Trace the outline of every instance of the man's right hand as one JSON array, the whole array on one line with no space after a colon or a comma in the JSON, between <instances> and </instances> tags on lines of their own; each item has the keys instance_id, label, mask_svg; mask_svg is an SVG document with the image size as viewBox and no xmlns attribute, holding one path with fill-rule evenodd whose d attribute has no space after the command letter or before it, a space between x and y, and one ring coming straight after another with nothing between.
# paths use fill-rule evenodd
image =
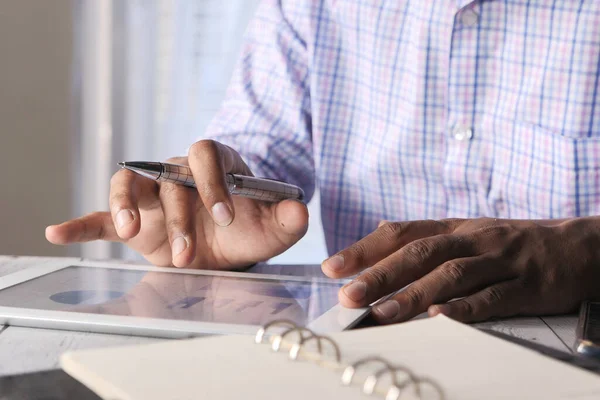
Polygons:
<instances>
[{"instance_id":1,"label":"man's right hand","mask_svg":"<svg viewBox=\"0 0 600 400\"><path fill-rule=\"evenodd\" d=\"M110 212L97 212L46 228L46 237L51 243L64 244L101 240L122 242L141 254L154 265L210 269L236 269L266 260L284 251L298 241L305 233L308 227L308 211L303 203L288 199L279 203L266 203L229 194L225 180L225 173L253 175L238 153L229 147L214 141L202 140L191 147L187 158L174 158L168 162L190 166L198 190L170 183L158 183L127 170L120 170L111 178L110 199Z\"/></svg>"}]
</instances>

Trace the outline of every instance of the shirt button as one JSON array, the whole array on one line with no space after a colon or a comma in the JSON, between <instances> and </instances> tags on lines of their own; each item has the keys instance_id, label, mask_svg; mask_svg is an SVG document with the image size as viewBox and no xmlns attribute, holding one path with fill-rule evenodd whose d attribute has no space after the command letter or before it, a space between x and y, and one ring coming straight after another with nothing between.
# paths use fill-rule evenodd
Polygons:
<instances>
[{"instance_id":1,"label":"shirt button","mask_svg":"<svg viewBox=\"0 0 600 400\"><path fill-rule=\"evenodd\" d=\"M458 141L470 140L473 135L472 128L458 127L453 130L453 137Z\"/></svg>"},{"instance_id":2,"label":"shirt button","mask_svg":"<svg viewBox=\"0 0 600 400\"><path fill-rule=\"evenodd\" d=\"M479 14L473 10L471 9L465 9L461 14L460 20L463 26L471 27L476 25L479 21Z\"/></svg>"}]
</instances>

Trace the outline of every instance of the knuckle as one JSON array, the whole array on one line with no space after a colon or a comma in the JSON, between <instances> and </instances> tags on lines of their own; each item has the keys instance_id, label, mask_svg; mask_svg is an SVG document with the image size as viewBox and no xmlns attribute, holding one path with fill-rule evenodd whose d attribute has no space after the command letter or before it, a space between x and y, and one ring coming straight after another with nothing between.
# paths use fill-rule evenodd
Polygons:
<instances>
[{"instance_id":1,"label":"knuckle","mask_svg":"<svg viewBox=\"0 0 600 400\"><path fill-rule=\"evenodd\" d=\"M486 305L491 305L496 304L500 302L504 299L504 294L502 290L496 287L491 286L493 287L489 287L482 292L482 297Z\"/></svg>"},{"instance_id":2,"label":"knuckle","mask_svg":"<svg viewBox=\"0 0 600 400\"><path fill-rule=\"evenodd\" d=\"M366 276L367 280L377 287L388 287L392 284L393 280L393 270L389 266L379 265L371 268L366 272Z\"/></svg>"},{"instance_id":3,"label":"knuckle","mask_svg":"<svg viewBox=\"0 0 600 400\"><path fill-rule=\"evenodd\" d=\"M185 219L181 217L177 216L179 217L173 217L169 219L166 223L167 228L169 232L178 232L176 233L182 232L183 229L184 231L185 223Z\"/></svg>"},{"instance_id":4,"label":"knuckle","mask_svg":"<svg viewBox=\"0 0 600 400\"><path fill-rule=\"evenodd\" d=\"M107 236L107 232L104 223L100 224L96 227L91 226L90 222L95 220L102 221L104 220L104 214L101 212L94 212L78 219L80 226L82 237L86 237L92 235L94 235L96 239L100 240L104 240Z\"/></svg>"},{"instance_id":5,"label":"knuckle","mask_svg":"<svg viewBox=\"0 0 600 400\"><path fill-rule=\"evenodd\" d=\"M431 219L426 221L431 227L431 231L434 232L441 232L439 233L452 231L453 227L456 223L455 220L451 220L447 219L443 220L435 220Z\"/></svg>"},{"instance_id":6,"label":"knuckle","mask_svg":"<svg viewBox=\"0 0 600 400\"><path fill-rule=\"evenodd\" d=\"M502 221L498 221L494 223L487 225L486 233L495 237L498 237L502 239L511 239L513 240L521 236L521 231L512 225L506 222Z\"/></svg>"},{"instance_id":7,"label":"knuckle","mask_svg":"<svg viewBox=\"0 0 600 400\"><path fill-rule=\"evenodd\" d=\"M200 156L210 154L216 154L218 151L218 145L216 141L209 139L204 139L194 143L190 148L189 153L190 157L191 155Z\"/></svg>"},{"instance_id":8,"label":"knuckle","mask_svg":"<svg viewBox=\"0 0 600 400\"><path fill-rule=\"evenodd\" d=\"M442 225L440 226L448 230L452 230L459 225L464 222L464 219L454 218L447 218L437 221L437 222Z\"/></svg>"},{"instance_id":9,"label":"knuckle","mask_svg":"<svg viewBox=\"0 0 600 400\"><path fill-rule=\"evenodd\" d=\"M405 257L417 262L421 262L429 258L434 251L433 247L429 241L425 240L419 240L410 243L404 247L403 252Z\"/></svg>"},{"instance_id":10,"label":"knuckle","mask_svg":"<svg viewBox=\"0 0 600 400\"><path fill-rule=\"evenodd\" d=\"M107 236L106 227L105 229L104 225L100 225L98 229L97 236L98 240L104 240Z\"/></svg>"},{"instance_id":11,"label":"knuckle","mask_svg":"<svg viewBox=\"0 0 600 400\"><path fill-rule=\"evenodd\" d=\"M383 238L393 239L401 237L405 232L405 228L406 224L399 222L388 222L379 228L380 233Z\"/></svg>"},{"instance_id":12,"label":"knuckle","mask_svg":"<svg viewBox=\"0 0 600 400\"><path fill-rule=\"evenodd\" d=\"M457 235L454 244L454 248L459 252L465 251L473 255L477 254L488 253L494 253L495 250L482 241L480 239L477 235L469 234L460 234L462 235Z\"/></svg>"},{"instance_id":13,"label":"knuckle","mask_svg":"<svg viewBox=\"0 0 600 400\"><path fill-rule=\"evenodd\" d=\"M426 294L422 288L414 287L410 287L405 291L405 295L408 302L410 306L415 306L421 304L427 296L426 295Z\"/></svg>"},{"instance_id":14,"label":"knuckle","mask_svg":"<svg viewBox=\"0 0 600 400\"><path fill-rule=\"evenodd\" d=\"M357 242L350 247L348 249L350 257L354 259L356 263L362 266L367 266L365 265L369 250L368 251L368 246L361 242Z\"/></svg>"},{"instance_id":15,"label":"knuckle","mask_svg":"<svg viewBox=\"0 0 600 400\"><path fill-rule=\"evenodd\" d=\"M163 196L172 196L180 190L181 188L174 184L170 183L162 183L160 187L160 194Z\"/></svg>"},{"instance_id":16,"label":"knuckle","mask_svg":"<svg viewBox=\"0 0 600 400\"><path fill-rule=\"evenodd\" d=\"M460 313L464 316L468 317L476 315L477 309L476 311L476 307L471 300L467 299L464 299L466 300L461 301Z\"/></svg>"},{"instance_id":17,"label":"knuckle","mask_svg":"<svg viewBox=\"0 0 600 400\"><path fill-rule=\"evenodd\" d=\"M448 261L443 264L441 268L443 274L450 282L455 283L459 283L463 281L465 277L466 268L463 263L456 261Z\"/></svg>"},{"instance_id":18,"label":"knuckle","mask_svg":"<svg viewBox=\"0 0 600 400\"><path fill-rule=\"evenodd\" d=\"M114 204L115 205L121 205L121 206L129 203L129 197L127 193L125 192L117 192L110 195L110 202Z\"/></svg>"},{"instance_id":19,"label":"knuckle","mask_svg":"<svg viewBox=\"0 0 600 400\"><path fill-rule=\"evenodd\" d=\"M485 217L481 217L474 220L480 225L493 226L499 226L505 223L503 219L498 220L498 218Z\"/></svg>"},{"instance_id":20,"label":"knuckle","mask_svg":"<svg viewBox=\"0 0 600 400\"><path fill-rule=\"evenodd\" d=\"M203 200L209 204L217 202L217 197L220 192L219 189L221 188L212 182L202 181L196 183L197 192L201 193Z\"/></svg>"}]
</instances>

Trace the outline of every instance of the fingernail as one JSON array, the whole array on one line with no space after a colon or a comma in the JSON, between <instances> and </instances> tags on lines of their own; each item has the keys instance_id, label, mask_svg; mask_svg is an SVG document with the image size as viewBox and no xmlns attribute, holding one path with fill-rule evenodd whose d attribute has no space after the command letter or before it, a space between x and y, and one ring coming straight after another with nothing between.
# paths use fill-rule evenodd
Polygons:
<instances>
[{"instance_id":1,"label":"fingernail","mask_svg":"<svg viewBox=\"0 0 600 400\"><path fill-rule=\"evenodd\" d=\"M172 251L173 257L177 256L179 254L184 251L188 247L188 243L187 239L183 236L178 236L180 237L175 238L172 243Z\"/></svg>"},{"instance_id":2,"label":"fingernail","mask_svg":"<svg viewBox=\"0 0 600 400\"><path fill-rule=\"evenodd\" d=\"M397 316L400 310L400 304L395 300L387 300L381 304L374 307L374 311L381 316L386 319L392 319Z\"/></svg>"},{"instance_id":3,"label":"fingernail","mask_svg":"<svg viewBox=\"0 0 600 400\"><path fill-rule=\"evenodd\" d=\"M132 212L131 211L127 209L122 209L124 210L121 210L117 213L116 218L117 225L119 229L124 227L134 221L134 216Z\"/></svg>"},{"instance_id":4,"label":"fingernail","mask_svg":"<svg viewBox=\"0 0 600 400\"><path fill-rule=\"evenodd\" d=\"M343 289L345 294L354 301L357 302L361 301L365 297L367 288L365 283L361 281L354 281L347 286Z\"/></svg>"},{"instance_id":5,"label":"fingernail","mask_svg":"<svg viewBox=\"0 0 600 400\"><path fill-rule=\"evenodd\" d=\"M212 212L213 218L216 223L221 226L228 226L232 221L232 215L231 211L227 205L223 201L215 204L212 208Z\"/></svg>"},{"instance_id":6,"label":"fingernail","mask_svg":"<svg viewBox=\"0 0 600 400\"><path fill-rule=\"evenodd\" d=\"M433 305L428 308L428 314L431 318L439 314L442 314L447 315L449 311L449 307L444 305Z\"/></svg>"},{"instance_id":7,"label":"fingernail","mask_svg":"<svg viewBox=\"0 0 600 400\"><path fill-rule=\"evenodd\" d=\"M344 259L342 255L336 255L332 257L325 261L325 267L329 269L336 272L341 271L344 267Z\"/></svg>"}]
</instances>

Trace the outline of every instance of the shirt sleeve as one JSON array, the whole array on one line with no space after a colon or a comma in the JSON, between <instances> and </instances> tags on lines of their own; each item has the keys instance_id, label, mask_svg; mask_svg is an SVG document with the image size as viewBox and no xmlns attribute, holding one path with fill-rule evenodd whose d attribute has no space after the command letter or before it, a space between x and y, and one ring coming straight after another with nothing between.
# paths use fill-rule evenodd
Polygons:
<instances>
[{"instance_id":1,"label":"shirt sleeve","mask_svg":"<svg viewBox=\"0 0 600 400\"><path fill-rule=\"evenodd\" d=\"M223 104L209 125L205 136L227 145L238 151L255 175L284 181L300 186L305 192L307 202L313 196L315 185L315 175L312 143L308 56L305 32L309 26L307 5L295 4L304 2L277 0L265 0L261 4L245 35L240 59L236 67Z\"/></svg>"}]
</instances>

